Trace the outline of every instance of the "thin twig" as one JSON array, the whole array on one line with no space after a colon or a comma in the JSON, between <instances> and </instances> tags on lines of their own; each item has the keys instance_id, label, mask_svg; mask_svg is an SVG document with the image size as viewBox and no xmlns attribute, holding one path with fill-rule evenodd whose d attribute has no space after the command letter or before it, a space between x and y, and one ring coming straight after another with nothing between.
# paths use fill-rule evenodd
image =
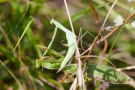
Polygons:
<instances>
[{"instance_id":1,"label":"thin twig","mask_svg":"<svg viewBox=\"0 0 135 90\"><path fill-rule=\"evenodd\" d=\"M91 55L87 55L85 56L81 56L81 58L88 58L92 57L95 58L99 58L103 59L107 61L116 69L117 69L115 65L109 60L106 58L102 56Z\"/></svg>"},{"instance_id":2,"label":"thin twig","mask_svg":"<svg viewBox=\"0 0 135 90\"><path fill-rule=\"evenodd\" d=\"M119 0L115 0L113 4L109 10L109 11L101 27L100 31L100 33L103 28L109 16L109 15L111 12L113 8L117 2Z\"/></svg>"},{"instance_id":3,"label":"thin twig","mask_svg":"<svg viewBox=\"0 0 135 90\"><path fill-rule=\"evenodd\" d=\"M128 70L135 69L135 64L134 66L130 66L122 68L118 68L117 70L119 71Z\"/></svg>"}]
</instances>

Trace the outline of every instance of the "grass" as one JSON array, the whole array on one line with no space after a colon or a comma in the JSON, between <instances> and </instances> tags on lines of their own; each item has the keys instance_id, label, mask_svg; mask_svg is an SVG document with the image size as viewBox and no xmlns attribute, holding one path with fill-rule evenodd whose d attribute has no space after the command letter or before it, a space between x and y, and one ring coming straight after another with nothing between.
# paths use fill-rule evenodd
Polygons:
<instances>
[{"instance_id":1,"label":"grass","mask_svg":"<svg viewBox=\"0 0 135 90\"><path fill-rule=\"evenodd\" d=\"M67 3L69 10L68 9L70 19L65 13L66 11L64 2L61 1L57 2L49 1L35 0L31 1L25 0L27 1L15 0L16 1L10 0L0 0L0 10L1 14L0 15L1 20L0 21L0 63L1 61L0 68L0 89L3 90L13 88L11 89L28 90L55 90L53 89L60 90L67 90L74 87L77 89L71 89L74 90L81 88L84 90L88 88L97 90L95 89L103 88L102 85L104 85L102 82L97 84L97 86L93 84L93 79L89 78L88 81L85 78L83 82L83 79L87 73L81 74L84 71L81 71L81 64L85 66L87 61L91 64L102 64L102 66L106 62L107 66L111 67L112 65L108 62L101 59L102 58L96 58L100 56L102 52L102 57L109 59L117 68L133 79L135 78L134 71L134 67L129 70L121 70L129 66L134 66L134 61L135 57L134 55L135 51L133 42L135 38L135 29L130 26L130 23L126 23L131 20L134 20L135 16L130 13L130 9L134 6L134 2L129 4L126 0L124 1L118 1L112 10L110 8L114 1L114 0L105 1L103 0L95 0L91 1L91 2L95 9L98 14L98 28L97 30L95 18L97 18L93 12L88 2L84 1L75 3L69 0ZM99 39L95 39L90 35L86 34L82 39L82 47L80 41L78 46L76 42L76 47L78 55L77 60L74 57L70 63L76 64L77 62L80 63L79 70L80 72L73 74L71 74L61 72L56 74L57 70L51 70L44 68L35 68L35 60L41 58L44 51L44 49L39 48L38 45L44 44L46 47L51 40L53 34L54 26L50 24L50 20L48 20L47 15L50 19L53 16L56 10L58 10L53 18L58 21L67 28L71 30L69 20L71 19L74 27L74 31L77 36L79 33L80 27L82 27L82 32L88 31L94 36ZM124 19L126 24L119 28L115 27L111 28L112 31L109 32L104 31L101 36L96 36L100 33L98 31L102 24L109 10L110 10L110 14L105 24L105 27L114 25L113 20L120 14ZM53 43L52 50L54 50L65 56L67 49L67 47L63 46L66 42L65 34L59 30ZM126 87L114 84L110 84L110 87L105 87L109 90L116 90L122 88L125 90L131 89L134 90L133 85L126 85ZM90 54L96 57L86 57L84 56L88 56L88 52L83 55L85 58L81 58L79 57L83 52L87 50L90 45L92 46L93 42L93 47ZM105 45L102 35L107 37L107 44ZM102 42L98 43L95 42L102 37ZM76 79L77 75L79 78L76 83ZM110 32L114 34L109 35ZM116 28L116 32L112 32L115 30ZM77 61L79 58L81 61ZM68 83L64 82L68 81Z\"/></svg>"}]
</instances>

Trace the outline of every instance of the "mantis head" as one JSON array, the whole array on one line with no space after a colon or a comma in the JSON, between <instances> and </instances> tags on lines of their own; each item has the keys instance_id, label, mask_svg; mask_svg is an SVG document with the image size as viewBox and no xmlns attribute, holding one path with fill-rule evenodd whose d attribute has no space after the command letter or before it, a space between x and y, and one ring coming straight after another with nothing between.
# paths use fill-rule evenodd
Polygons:
<instances>
[{"instance_id":1,"label":"mantis head","mask_svg":"<svg viewBox=\"0 0 135 90\"><path fill-rule=\"evenodd\" d=\"M36 61L36 68L39 68L41 66L41 62L38 58Z\"/></svg>"},{"instance_id":2,"label":"mantis head","mask_svg":"<svg viewBox=\"0 0 135 90\"><path fill-rule=\"evenodd\" d=\"M50 24L53 24L54 23L54 19L53 18L50 22Z\"/></svg>"}]
</instances>

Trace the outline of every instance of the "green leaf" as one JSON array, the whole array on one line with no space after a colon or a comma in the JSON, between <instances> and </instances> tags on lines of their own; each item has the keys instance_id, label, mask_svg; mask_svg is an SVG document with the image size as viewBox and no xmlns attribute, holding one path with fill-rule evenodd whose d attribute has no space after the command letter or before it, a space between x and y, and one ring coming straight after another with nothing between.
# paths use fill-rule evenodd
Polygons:
<instances>
[{"instance_id":1,"label":"green leaf","mask_svg":"<svg viewBox=\"0 0 135 90\"><path fill-rule=\"evenodd\" d=\"M129 77L123 73L115 70L115 69L102 65L88 65L88 69L87 70L88 76L92 76L93 78L98 80L107 82L115 84L129 84L130 80L131 81L130 77Z\"/></svg>"}]
</instances>

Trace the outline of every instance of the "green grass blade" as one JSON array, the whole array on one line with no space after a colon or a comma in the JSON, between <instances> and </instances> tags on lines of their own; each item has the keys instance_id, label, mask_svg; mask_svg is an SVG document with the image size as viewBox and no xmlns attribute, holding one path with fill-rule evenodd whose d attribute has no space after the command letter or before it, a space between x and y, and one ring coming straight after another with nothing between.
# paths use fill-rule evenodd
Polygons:
<instances>
[{"instance_id":1,"label":"green grass blade","mask_svg":"<svg viewBox=\"0 0 135 90\"><path fill-rule=\"evenodd\" d=\"M113 49L116 44L117 40L118 40L123 30L124 26L122 26L119 32L118 33L118 34L115 39L112 45L111 44L111 49L110 47L108 58L110 58L111 53ZM106 65L109 63L106 61L105 64Z\"/></svg>"},{"instance_id":2,"label":"green grass blade","mask_svg":"<svg viewBox=\"0 0 135 90\"><path fill-rule=\"evenodd\" d=\"M92 12L92 9L90 8L86 8L86 9L78 13L73 16L72 16L71 20L72 18L72 22L74 22L86 15L88 13ZM108 3L104 4L96 6L95 5L95 9L99 9L105 6L106 5L110 4ZM69 21L68 19L65 23L65 24L69 22Z\"/></svg>"},{"instance_id":3,"label":"green grass blade","mask_svg":"<svg viewBox=\"0 0 135 90\"><path fill-rule=\"evenodd\" d=\"M15 52L15 50L22 39L28 29L30 25L34 20L33 16L32 18L27 25L24 30L22 34L15 47L14 50Z\"/></svg>"},{"instance_id":4,"label":"green grass blade","mask_svg":"<svg viewBox=\"0 0 135 90\"><path fill-rule=\"evenodd\" d=\"M33 33L32 32L31 28L29 28L26 33L27 36L30 42L34 48L34 49L36 52L39 58L43 57L42 56L42 55L38 47L38 45L35 38L34 37Z\"/></svg>"}]
</instances>

